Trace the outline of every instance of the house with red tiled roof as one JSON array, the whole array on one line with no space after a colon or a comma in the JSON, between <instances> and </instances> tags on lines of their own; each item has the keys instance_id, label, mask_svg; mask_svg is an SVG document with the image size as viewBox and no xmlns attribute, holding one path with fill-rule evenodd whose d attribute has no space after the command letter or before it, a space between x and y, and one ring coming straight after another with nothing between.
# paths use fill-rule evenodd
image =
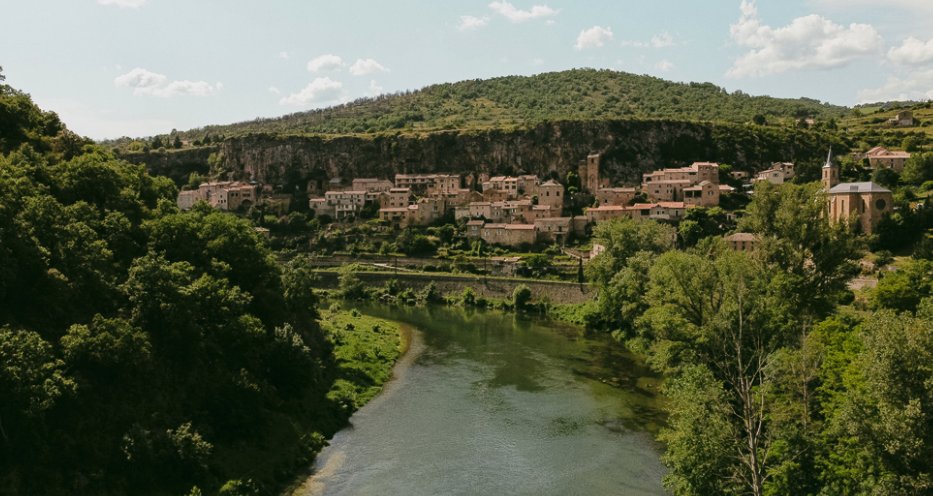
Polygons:
<instances>
[{"instance_id":1,"label":"house with red tiled roof","mask_svg":"<svg viewBox=\"0 0 933 496\"><path fill-rule=\"evenodd\" d=\"M759 236L749 233L739 232L741 233L735 233L724 238L732 250L739 251L751 251L756 248L760 241Z\"/></svg>"},{"instance_id":2,"label":"house with red tiled roof","mask_svg":"<svg viewBox=\"0 0 933 496\"><path fill-rule=\"evenodd\" d=\"M596 223L623 217L631 217L631 210L624 206L620 205L602 205L598 207L585 208L584 213L589 223Z\"/></svg>"},{"instance_id":3,"label":"house with red tiled roof","mask_svg":"<svg viewBox=\"0 0 933 496\"><path fill-rule=\"evenodd\" d=\"M900 172L904 169L907 160L911 157L910 153L903 151L891 151L883 147L874 147L865 154L869 162L869 166L874 169L887 168Z\"/></svg>"},{"instance_id":4,"label":"house with red tiled roof","mask_svg":"<svg viewBox=\"0 0 933 496\"><path fill-rule=\"evenodd\" d=\"M690 167L662 169L643 174L642 185L642 191L655 201L682 201L684 197L684 189L697 185L704 181L719 185L719 164L707 162L695 162Z\"/></svg>"}]
</instances>

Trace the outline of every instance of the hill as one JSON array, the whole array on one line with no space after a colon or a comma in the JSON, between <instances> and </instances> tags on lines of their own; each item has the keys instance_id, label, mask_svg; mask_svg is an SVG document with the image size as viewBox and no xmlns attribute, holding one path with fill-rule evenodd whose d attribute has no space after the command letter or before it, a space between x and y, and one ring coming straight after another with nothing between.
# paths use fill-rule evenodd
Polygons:
<instances>
[{"instance_id":1,"label":"hill","mask_svg":"<svg viewBox=\"0 0 933 496\"><path fill-rule=\"evenodd\" d=\"M839 127L845 129L847 134L856 140L863 142L865 146L881 144L888 146L907 148L917 148L928 143L933 136L933 102L886 102L856 107L849 115L839 121ZM893 128L888 125L888 120L893 118L901 110L911 110L914 118L914 126Z\"/></svg>"},{"instance_id":2,"label":"hill","mask_svg":"<svg viewBox=\"0 0 933 496\"><path fill-rule=\"evenodd\" d=\"M272 119L261 119L229 125L210 126L179 133L183 141L200 141L207 135L226 137L253 133L294 134L361 134L395 132L425 132L456 129L505 129L517 127L530 127L543 122L563 120L656 119L715 121L743 123L764 119L773 123L785 123L803 117L827 120L844 116L850 109L805 98L787 99L748 95L740 91L731 93L711 83L675 83L654 77L607 70L575 69L529 76L511 76L432 85L419 90L360 99L353 102L324 109L292 114Z\"/></svg>"},{"instance_id":3,"label":"hill","mask_svg":"<svg viewBox=\"0 0 933 496\"><path fill-rule=\"evenodd\" d=\"M70 132L53 113L41 110L26 93L0 83L0 321L0 494L95 496L209 494L245 494L273 494L297 472L309 466L311 457L359 405L355 397L380 383L368 362L364 373L348 371L357 362L336 359L333 349L364 346L348 338L335 346L317 323L316 299L311 289L310 268L299 259L280 267L266 243L248 221L205 208L181 213L174 204L177 190L169 179L155 176ZM393 356L380 352L381 367Z\"/></svg>"}]
</instances>

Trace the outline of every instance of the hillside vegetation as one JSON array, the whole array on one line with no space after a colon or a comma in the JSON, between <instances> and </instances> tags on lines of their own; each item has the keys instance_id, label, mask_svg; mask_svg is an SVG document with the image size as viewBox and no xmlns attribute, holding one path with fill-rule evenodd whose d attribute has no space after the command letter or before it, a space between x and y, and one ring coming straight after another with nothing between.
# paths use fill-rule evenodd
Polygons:
<instances>
[{"instance_id":1,"label":"hillside vegetation","mask_svg":"<svg viewBox=\"0 0 933 496\"><path fill-rule=\"evenodd\" d=\"M204 207L181 213L175 205L176 187L168 178L155 176L70 133L53 113L41 111L26 94L0 83L0 322L0 494L45 495L89 495L272 494L296 472L307 467L326 437L340 428L364 396L387 374L395 354L358 353L345 359L347 341L358 351L371 344L361 339L337 341L318 326L312 271L301 257L282 267L247 220ZM352 367L370 373L350 376L341 371ZM378 337L394 347L392 336L383 331Z\"/></svg>"},{"instance_id":2,"label":"hillside vegetation","mask_svg":"<svg viewBox=\"0 0 933 496\"><path fill-rule=\"evenodd\" d=\"M259 132L268 133L356 134L401 131L426 132L445 129L484 129L534 125L543 121L639 118L742 122L760 121L777 122L791 121L801 116L827 120L845 115L849 109L805 98L787 99L748 95L738 91L731 93L711 83L676 83L649 76L606 70L576 69L530 76L513 76L431 85L420 90L361 99L343 105L270 119L260 119L236 124L205 127L178 134L186 141L203 140L205 135L216 137Z\"/></svg>"},{"instance_id":3,"label":"hillside vegetation","mask_svg":"<svg viewBox=\"0 0 933 496\"><path fill-rule=\"evenodd\" d=\"M899 140L909 139L916 142L918 146L928 143L933 136L933 102L898 105L890 104L875 104L868 106L858 107L845 118L839 121L839 127L845 129L849 135L876 144L886 144L890 146L900 146ZM902 110L912 110L915 122L915 126L891 128L886 122Z\"/></svg>"}]
</instances>

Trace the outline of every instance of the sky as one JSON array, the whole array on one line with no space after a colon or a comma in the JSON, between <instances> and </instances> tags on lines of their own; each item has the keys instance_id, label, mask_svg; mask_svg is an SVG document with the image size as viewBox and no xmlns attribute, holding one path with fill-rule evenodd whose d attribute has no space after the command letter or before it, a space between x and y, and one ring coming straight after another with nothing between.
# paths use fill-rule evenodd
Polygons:
<instances>
[{"instance_id":1,"label":"sky","mask_svg":"<svg viewBox=\"0 0 933 496\"><path fill-rule=\"evenodd\" d=\"M606 68L678 81L712 82L731 91L786 97L804 96L843 105L894 99L933 99L933 0L338 0L5 0L0 12L0 61L8 84L28 92L41 107L56 111L72 130L95 139L149 135L320 108L366 96L420 88L429 84L508 75L525 75L583 67Z\"/></svg>"}]
</instances>

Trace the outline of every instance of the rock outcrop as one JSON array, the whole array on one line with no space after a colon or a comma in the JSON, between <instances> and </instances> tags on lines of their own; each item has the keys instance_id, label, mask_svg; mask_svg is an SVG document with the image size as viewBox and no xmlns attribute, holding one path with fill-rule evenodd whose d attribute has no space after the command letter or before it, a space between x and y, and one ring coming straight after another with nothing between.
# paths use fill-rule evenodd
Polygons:
<instances>
[{"instance_id":1,"label":"rock outcrop","mask_svg":"<svg viewBox=\"0 0 933 496\"><path fill-rule=\"evenodd\" d=\"M257 134L229 138L219 145L161 154L138 154L124 157L148 165L151 172L185 179L190 171L207 171L209 155L214 154L212 174L232 179L251 179L290 190L323 188L329 178L391 177L400 172L513 173L556 174L562 177L591 152L603 153L602 176L617 184L638 184L642 172L661 167L679 166L698 161L714 161L732 164L741 171L767 167L772 161L817 161L832 143L837 150L844 147L828 134L789 128L661 120L574 121L542 124L530 129L439 132L425 135L395 135L334 137L265 135Z\"/></svg>"}]
</instances>

